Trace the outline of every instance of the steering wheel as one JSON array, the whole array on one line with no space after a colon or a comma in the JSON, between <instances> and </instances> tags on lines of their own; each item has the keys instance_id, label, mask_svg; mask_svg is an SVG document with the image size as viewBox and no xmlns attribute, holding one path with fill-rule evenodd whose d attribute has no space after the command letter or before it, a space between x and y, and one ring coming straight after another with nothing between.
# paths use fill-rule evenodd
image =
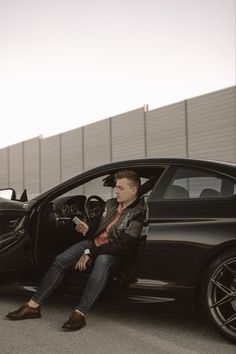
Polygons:
<instances>
[{"instance_id":1,"label":"steering wheel","mask_svg":"<svg viewBox=\"0 0 236 354\"><path fill-rule=\"evenodd\" d=\"M92 195L88 197L85 202L84 209L86 215L88 219L88 220L92 220L100 215L103 210L103 209L105 202L102 198L96 195ZM96 202L95 205L92 205L94 201Z\"/></svg>"}]
</instances>

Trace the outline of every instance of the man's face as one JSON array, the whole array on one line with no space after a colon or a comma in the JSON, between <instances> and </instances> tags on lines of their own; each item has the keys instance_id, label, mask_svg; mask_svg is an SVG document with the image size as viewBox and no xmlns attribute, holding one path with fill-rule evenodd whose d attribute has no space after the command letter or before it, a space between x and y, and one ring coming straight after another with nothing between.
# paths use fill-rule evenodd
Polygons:
<instances>
[{"instance_id":1,"label":"man's face","mask_svg":"<svg viewBox=\"0 0 236 354\"><path fill-rule=\"evenodd\" d=\"M121 203L126 203L132 200L136 195L136 187L132 186L131 182L126 178L122 178L117 180L115 190L117 198L117 201Z\"/></svg>"}]
</instances>

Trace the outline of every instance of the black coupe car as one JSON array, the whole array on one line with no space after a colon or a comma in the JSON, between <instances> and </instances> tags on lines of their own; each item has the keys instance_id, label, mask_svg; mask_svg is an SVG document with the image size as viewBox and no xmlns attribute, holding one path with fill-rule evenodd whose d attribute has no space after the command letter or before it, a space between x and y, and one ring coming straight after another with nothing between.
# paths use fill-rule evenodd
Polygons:
<instances>
[{"instance_id":1,"label":"black coupe car","mask_svg":"<svg viewBox=\"0 0 236 354\"><path fill-rule=\"evenodd\" d=\"M145 159L116 162L101 166L81 173L28 201L25 191L20 198L16 200L15 191L9 188L0 192L0 220L0 285L16 281L21 285L36 286L56 255L83 238L75 229L72 219L76 216L86 221L98 222L104 205L104 201L112 197L115 183L114 175L118 170L133 169L138 173L142 181L140 196L146 201L147 210L136 259L133 264L119 273L112 274L106 289L111 296L127 301L150 303L166 302L173 303L192 304L198 310L204 310L212 323L221 334L236 343L236 165L232 163L175 158L177 159ZM80 291L88 275L71 269L63 284L65 292Z\"/></svg>"}]
</instances>

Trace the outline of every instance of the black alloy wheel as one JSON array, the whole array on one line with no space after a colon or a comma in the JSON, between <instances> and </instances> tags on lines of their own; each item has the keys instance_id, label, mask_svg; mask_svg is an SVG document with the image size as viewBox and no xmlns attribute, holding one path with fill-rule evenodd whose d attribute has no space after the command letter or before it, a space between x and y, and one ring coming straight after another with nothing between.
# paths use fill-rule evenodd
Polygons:
<instances>
[{"instance_id":1,"label":"black alloy wheel","mask_svg":"<svg viewBox=\"0 0 236 354\"><path fill-rule=\"evenodd\" d=\"M204 279L203 294L203 300L206 312L208 317L218 332L225 337L235 343L236 343L236 249L233 249L226 252L216 259L209 268Z\"/></svg>"}]
</instances>

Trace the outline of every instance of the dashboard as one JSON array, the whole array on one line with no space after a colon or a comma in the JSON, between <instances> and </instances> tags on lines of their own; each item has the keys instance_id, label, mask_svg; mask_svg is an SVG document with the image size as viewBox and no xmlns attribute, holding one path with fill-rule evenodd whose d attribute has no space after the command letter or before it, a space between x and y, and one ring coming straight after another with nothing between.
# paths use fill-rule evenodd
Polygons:
<instances>
[{"instance_id":1,"label":"dashboard","mask_svg":"<svg viewBox=\"0 0 236 354\"><path fill-rule=\"evenodd\" d=\"M81 216L85 217L84 207L86 201L86 197L82 195L78 195L80 196L71 196L61 197L54 200L54 209L56 218L60 218L67 217L72 218L75 216L81 217Z\"/></svg>"},{"instance_id":2,"label":"dashboard","mask_svg":"<svg viewBox=\"0 0 236 354\"><path fill-rule=\"evenodd\" d=\"M75 226L72 220L74 216L76 216L85 221L87 219L84 207L85 207L86 197L82 195L77 195L75 196L67 196L59 197L48 203L44 209L43 216L43 221L41 224L42 233L43 232L46 234L58 234L58 232L63 232L67 231L74 230Z\"/></svg>"},{"instance_id":3,"label":"dashboard","mask_svg":"<svg viewBox=\"0 0 236 354\"><path fill-rule=\"evenodd\" d=\"M44 219L41 225L42 233L47 234L54 235L59 238L59 234L64 235L73 234L75 231L75 225L72 220L76 216L83 221L87 223L97 224L99 222L101 214L103 211L103 207L105 203L101 198L97 196L93 196L87 197L83 195L76 195L72 196L61 196L55 199L48 203L44 210L43 215Z\"/></svg>"}]
</instances>

